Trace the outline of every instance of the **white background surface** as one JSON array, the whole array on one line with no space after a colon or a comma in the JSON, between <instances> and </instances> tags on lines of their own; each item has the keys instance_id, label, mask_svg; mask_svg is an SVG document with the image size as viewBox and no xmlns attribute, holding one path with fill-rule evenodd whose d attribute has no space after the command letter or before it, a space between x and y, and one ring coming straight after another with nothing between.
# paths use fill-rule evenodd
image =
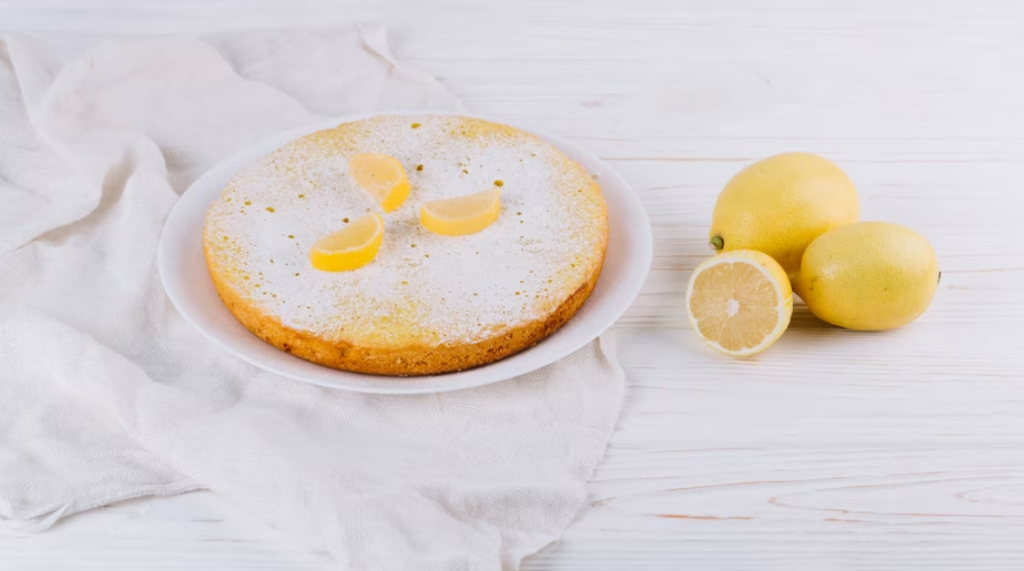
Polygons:
<instances>
[{"instance_id":1,"label":"white background surface","mask_svg":"<svg viewBox=\"0 0 1024 571\"><path fill-rule=\"evenodd\" d=\"M319 0L253 1L2 0L0 29L68 33L173 33L257 27L324 26L371 19L392 25L398 59L439 77L477 113L529 124L585 145L613 164L640 193L655 228L655 267L639 301L621 322L621 352L631 383L621 424L591 487L593 503L559 544L526 561L524 569L931 569L1024 569L1024 224L1024 2L1001 2L756 2L644 2L360 3ZM908 225L929 237L939 254L944 278L930 313L904 329L876 335L827 328L798 306L791 329L773 349L754 361L730 361L704 350L686 326L680 301L688 274L709 253L704 242L715 195L731 174L755 158L786 150L816 151L840 163L860 187L864 219L886 219ZM136 500L71 517L48 532L32 536L0 530L0 569L11 569L330 569L333 562L305 551L207 492L172 499Z\"/></svg>"}]
</instances>

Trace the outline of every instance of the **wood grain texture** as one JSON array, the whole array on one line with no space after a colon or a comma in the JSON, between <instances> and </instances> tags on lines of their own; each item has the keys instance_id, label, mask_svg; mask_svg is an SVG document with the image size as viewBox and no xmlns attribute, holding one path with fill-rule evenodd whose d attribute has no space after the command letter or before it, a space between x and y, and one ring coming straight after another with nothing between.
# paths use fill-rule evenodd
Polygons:
<instances>
[{"instance_id":1,"label":"wood grain texture","mask_svg":"<svg viewBox=\"0 0 1024 571\"><path fill-rule=\"evenodd\" d=\"M1024 4L1011 0L958 2L662 1L563 3L536 0L503 3L256 1L7 0L0 3L0 26L9 30L57 34L202 32L253 27L320 27L360 20L387 21L393 28L398 59L441 78L478 114L524 122L584 144L612 163L639 192L655 226L655 267L640 299L620 323L621 356L632 383L620 426L591 486L592 504L561 542L525 562L529 570L714 569L846 570L925 569L1020 570L1024 562L1024 190ZM928 237L939 254L944 277L931 311L901 330L870 335L827 327L798 305L791 329L775 347L753 361L730 361L705 350L685 325L681 294L692 268L708 255L705 236L715 195L731 174L754 159L790 149L819 152L844 166L861 191L865 219L884 219L908 225ZM305 551L207 492L169 499L131 501L74 517L39 536L0 530L0 569L329 569L331 561Z\"/></svg>"}]
</instances>

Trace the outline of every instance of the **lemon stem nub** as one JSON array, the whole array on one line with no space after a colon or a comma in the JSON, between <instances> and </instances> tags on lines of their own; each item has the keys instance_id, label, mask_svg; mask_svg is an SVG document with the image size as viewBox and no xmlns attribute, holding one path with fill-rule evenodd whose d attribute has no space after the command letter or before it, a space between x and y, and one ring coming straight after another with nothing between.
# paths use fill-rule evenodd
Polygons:
<instances>
[{"instance_id":1,"label":"lemon stem nub","mask_svg":"<svg viewBox=\"0 0 1024 571\"><path fill-rule=\"evenodd\" d=\"M941 283L941 278L942 274L941 270L938 274L937 284Z\"/></svg>"},{"instance_id":2,"label":"lemon stem nub","mask_svg":"<svg viewBox=\"0 0 1024 571\"><path fill-rule=\"evenodd\" d=\"M724 239L720 236L715 236L710 239L710 244L712 248L716 251L721 251L724 247Z\"/></svg>"}]
</instances>

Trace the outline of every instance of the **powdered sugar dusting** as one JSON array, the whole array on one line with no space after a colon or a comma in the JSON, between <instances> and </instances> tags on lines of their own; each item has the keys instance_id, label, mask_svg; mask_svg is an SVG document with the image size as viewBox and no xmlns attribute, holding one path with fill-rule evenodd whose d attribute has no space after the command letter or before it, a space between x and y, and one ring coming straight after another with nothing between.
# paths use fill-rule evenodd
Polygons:
<instances>
[{"instance_id":1,"label":"powdered sugar dusting","mask_svg":"<svg viewBox=\"0 0 1024 571\"><path fill-rule=\"evenodd\" d=\"M240 171L208 212L204 240L223 277L262 312L279 317L283 324L333 342L344 341L368 347L393 347L398 343L434 345L473 343L505 333L511 327L546 317L586 281L602 259L608 227L602 198L586 172L547 143L517 130L474 119L438 116L380 116L305 136ZM375 261L359 270L335 273L312 268L307 253L314 242L371 211L381 213L385 224L384 240ZM429 200L465 195L496 187L502 190L502 213L496 222L478 234L454 237L435 235L419 225L419 206ZM401 208L387 214L347 176L347 157L357 153L383 153L397 158L405 168L413 190Z\"/></svg>"}]
</instances>

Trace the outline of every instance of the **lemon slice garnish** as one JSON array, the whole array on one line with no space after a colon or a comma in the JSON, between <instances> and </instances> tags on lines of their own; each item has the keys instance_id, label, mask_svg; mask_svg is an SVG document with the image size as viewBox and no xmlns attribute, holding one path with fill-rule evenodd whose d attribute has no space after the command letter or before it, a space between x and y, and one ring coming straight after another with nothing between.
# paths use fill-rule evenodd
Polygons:
<instances>
[{"instance_id":1,"label":"lemon slice garnish","mask_svg":"<svg viewBox=\"0 0 1024 571\"><path fill-rule=\"evenodd\" d=\"M401 206L410 195L410 186L405 170L399 162L391 156L378 154L359 154L353 156L349 159L348 172L358 185L372 195L381 206L385 212L390 212Z\"/></svg>"},{"instance_id":2,"label":"lemon slice garnish","mask_svg":"<svg viewBox=\"0 0 1024 571\"><path fill-rule=\"evenodd\" d=\"M785 271L774 259L765 254L750 250L739 250L718 255L702 263L696 268L688 286L686 304L691 324L700 338L712 348L735 357L745 357L760 353L774 343L788 327L792 313L792 289Z\"/></svg>"},{"instance_id":3,"label":"lemon slice garnish","mask_svg":"<svg viewBox=\"0 0 1024 571\"><path fill-rule=\"evenodd\" d=\"M310 259L313 266L319 270L335 272L353 270L363 267L374 259L381 245L384 229L384 222L378 214L370 214L356 220L341 230L319 240L310 250Z\"/></svg>"},{"instance_id":4,"label":"lemon slice garnish","mask_svg":"<svg viewBox=\"0 0 1024 571\"><path fill-rule=\"evenodd\" d=\"M455 236L475 233L484 229L497 220L501 211L500 190L492 189L464 196L427 202L421 206L420 215L421 224L429 230L437 234Z\"/></svg>"}]
</instances>

